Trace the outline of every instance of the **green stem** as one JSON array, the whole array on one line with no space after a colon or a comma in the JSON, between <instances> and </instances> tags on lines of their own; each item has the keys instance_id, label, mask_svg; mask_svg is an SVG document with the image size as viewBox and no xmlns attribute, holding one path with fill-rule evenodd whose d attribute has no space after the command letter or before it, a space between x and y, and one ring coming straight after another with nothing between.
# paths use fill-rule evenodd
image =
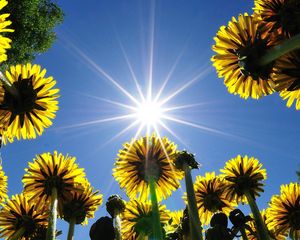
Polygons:
<instances>
[{"instance_id":1,"label":"green stem","mask_svg":"<svg viewBox=\"0 0 300 240\"><path fill-rule=\"evenodd\" d=\"M58 204L57 195L57 190L54 186L54 188L52 188L51 197L50 214L48 220L48 227L46 236L46 240L54 240L56 236L56 229L57 211L57 202Z\"/></svg>"},{"instance_id":2,"label":"green stem","mask_svg":"<svg viewBox=\"0 0 300 240\"><path fill-rule=\"evenodd\" d=\"M119 214L114 214L114 221L115 235L116 235L115 239L118 240L122 240L121 229L121 220Z\"/></svg>"},{"instance_id":3,"label":"green stem","mask_svg":"<svg viewBox=\"0 0 300 240\"><path fill-rule=\"evenodd\" d=\"M71 218L69 222L69 226L67 240L73 240L74 238L74 232L76 220L76 218L72 217L74 218Z\"/></svg>"},{"instance_id":4,"label":"green stem","mask_svg":"<svg viewBox=\"0 0 300 240\"><path fill-rule=\"evenodd\" d=\"M157 240L161 240L163 239L162 230L160 219L158 204L157 200L156 191L155 181L153 177L151 175L149 183L151 200L152 208L153 229L153 233L150 239Z\"/></svg>"},{"instance_id":5,"label":"green stem","mask_svg":"<svg viewBox=\"0 0 300 240\"><path fill-rule=\"evenodd\" d=\"M246 192L246 196L250 207L255 221L258 235L260 240L270 240L270 238L266 227L259 210L255 200L252 195L248 192Z\"/></svg>"},{"instance_id":6,"label":"green stem","mask_svg":"<svg viewBox=\"0 0 300 240\"><path fill-rule=\"evenodd\" d=\"M190 167L186 164L184 164L185 179L187 195L188 205L189 220L190 226L191 238L197 240L201 240L203 239L202 232L202 226L199 218L194 189L191 173L191 171Z\"/></svg>"},{"instance_id":7,"label":"green stem","mask_svg":"<svg viewBox=\"0 0 300 240\"><path fill-rule=\"evenodd\" d=\"M242 237L243 240L248 240L248 238L245 231L245 228L242 227L240 230Z\"/></svg>"},{"instance_id":8,"label":"green stem","mask_svg":"<svg viewBox=\"0 0 300 240\"><path fill-rule=\"evenodd\" d=\"M260 60L260 65L266 65L269 63L270 63L278 58L283 55L296 49L300 48L300 34L299 34L295 36L283 42L283 43L276 46L268 51L267 52Z\"/></svg>"},{"instance_id":9,"label":"green stem","mask_svg":"<svg viewBox=\"0 0 300 240\"><path fill-rule=\"evenodd\" d=\"M24 227L22 227L16 231L11 237L10 239L13 240L18 240L22 238L25 232L26 231Z\"/></svg>"}]
</instances>

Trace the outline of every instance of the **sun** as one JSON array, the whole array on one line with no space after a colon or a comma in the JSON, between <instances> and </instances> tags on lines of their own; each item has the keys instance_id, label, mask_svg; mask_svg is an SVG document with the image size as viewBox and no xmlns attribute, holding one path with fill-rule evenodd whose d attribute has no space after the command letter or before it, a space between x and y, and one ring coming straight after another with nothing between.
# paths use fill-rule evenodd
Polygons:
<instances>
[{"instance_id":1,"label":"sun","mask_svg":"<svg viewBox=\"0 0 300 240\"><path fill-rule=\"evenodd\" d=\"M176 68L183 54L184 53L180 53L162 81L160 86L153 86L154 66L154 26L152 26L151 36L149 42L149 62L145 81L138 78L135 72L123 45L119 39L120 48L129 71L134 89L130 86L122 86L122 80L116 79L111 75L79 48L67 39L66 45L70 46L73 52L75 52L77 57L91 68L99 77L106 80L121 94L126 97L126 100L120 101L87 94L78 93L98 100L101 102L105 102L120 108L120 112L116 112L112 117L97 119L68 125L59 129L64 129L84 127L106 123L128 121L128 124L109 140L104 145L113 141L125 134L134 129L134 136L132 136L132 140L138 139L139 136L148 135L154 132L160 137L162 131L166 131L182 143L181 139L174 130L168 123L173 123L198 129L201 131L232 137L236 136L186 119L186 115L182 114L182 110L206 105L208 103L202 102L179 105L171 105L173 100L194 84L208 75L212 69L210 65L203 65L194 73L183 80L182 84L165 95L165 91L174 74ZM141 84L142 81L146 84Z\"/></svg>"},{"instance_id":2,"label":"sun","mask_svg":"<svg viewBox=\"0 0 300 240\"><path fill-rule=\"evenodd\" d=\"M160 103L157 102L152 100L145 100L147 101L143 101L141 104L140 103L136 109L136 118L139 122L139 123L144 125L148 127L154 127L158 125L161 121L163 117L163 109Z\"/></svg>"}]
</instances>

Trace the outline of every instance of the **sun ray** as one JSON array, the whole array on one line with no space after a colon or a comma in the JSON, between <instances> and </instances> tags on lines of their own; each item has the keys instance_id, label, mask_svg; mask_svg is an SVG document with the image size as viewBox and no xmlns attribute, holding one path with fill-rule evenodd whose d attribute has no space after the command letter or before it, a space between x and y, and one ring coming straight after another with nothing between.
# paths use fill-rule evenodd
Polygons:
<instances>
[{"instance_id":1,"label":"sun ray","mask_svg":"<svg viewBox=\"0 0 300 240\"><path fill-rule=\"evenodd\" d=\"M56 130L70 129L72 128L83 127L87 127L91 125L96 125L100 123L102 123L121 120L132 118L136 117L135 116L135 114L127 114L125 115L124 115L108 118L85 122L71 125L61 127L57 127Z\"/></svg>"},{"instance_id":2,"label":"sun ray","mask_svg":"<svg viewBox=\"0 0 300 240\"><path fill-rule=\"evenodd\" d=\"M153 72L154 53L154 44L155 26L155 1L151 1L151 5L150 20L150 38L149 55L150 53L149 60L149 65L148 74L149 76L148 81L148 89L147 98L148 100L152 99L152 90Z\"/></svg>"},{"instance_id":3,"label":"sun ray","mask_svg":"<svg viewBox=\"0 0 300 240\"><path fill-rule=\"evenodd\" d=\"M131 64L129 60L128 56L120 39L118 34L116 33L119 44L121 50L125 60L128 67L133 80L135 84L137 90L142 101L145 101L145 98L143 93L142 92L140 85L134 72Z\"/></svg>"},{"instance_id":4,"label":"sun ray","mask_svg":"<svg viewBox=\"0 0 300 240\"><path fill-rule=\"evenodd\" d=\"M185 84L171 94L160 101L159 103L162 105L168 102L173 98L183 91L187 88L189 87L204 76L208 74L208 73L212 71L212 67L210 66L207 67L197 75Z\"/></svg>"},{"instance_id":5,"label":"sun ray","mask_svg":"<svg viewBox=\"0 0 300 240\"><path fill-rule=\"evenodd\" d=\"M136 111L137 108L132 106L132 105L125 104L123 103L108 99L88 94L79 92L76 93L76 94L84 96L98 100L112 104L118 106L129 109L135 111Z\"/></svg>"},{"instance_id":6,"label":"sun ray","mask_svg":"<svg viewBox=\"0 0 300 240\"><path fill-rule=\"evenodd\" d=\"M185 146L187 146L177 134L172 130L161 120L160 119L159 124L168 132L177 140L182 144Z\"/></svg>"},{"instance_id":7,"label":"sun ray","mask_svg":"<svg viewBox=\"0 0 300 240\"><path fill-rule=\"evenodd\" d=\"M225 136L230 137L238 138L237 137L237 136L231 134L218 130L208 127L194 123L184 120L179 119L174 117L164 115L163 118L174 122L182 124L188 126L192 127L209 132Z\"/></svg>"},{"instance_id":8,"label":"sun ray","mask_svg":"<svg viewBox=\"0 0 300 240\"><path fill-rule=\"evenodd\" d=\"M103 147L104 146L112 142L117 139L121 136L127 132L135 126L138 125L139 121L140 120L135 120L135 121L125 128L120 132L113 137L105 143L104 143Z\"/></svg>"},{"instance_id":9,"label":"sun ray","mask_svg":"<svg viewBox=\"0 0 300 240\"><path fill-rule=\"evenodd\" d=\"M174 72L177 66L183 55L186 48L187 44L185 46L177 57L169 72L157 94L154 100L154 101L158 101L158 100L163 92L166 86Z\"/></svg>"},{"instance_id":10,"label":"sun ray","mask_svg":"<svg viewBox=\"0 0 300 240\"><path fill-rule=\"evenodd\" d=\"M162 108L162 112L168 112L178 110L190 108L193 108L199 106L207 105L209 103L205 102L203 102L201 103L189 104L176 106L172 107L164 108Z\"/></svg>"},{"instance_id":11,"label":"sun ray","mask_svg":"<svg viewBox=\"0 0 300 240\"><path fill-rule=\"evenodd\" d=\"M137 104L138 104L138 100L135 98L112 77L97 64L89 57L82 51L70 41L68 41L69 46L71 46L74 51L83 59L90 65L87 65L97 72L101 76L103 76L108 80L124 94L131 100Z\"/></svg>"}]
</instances>

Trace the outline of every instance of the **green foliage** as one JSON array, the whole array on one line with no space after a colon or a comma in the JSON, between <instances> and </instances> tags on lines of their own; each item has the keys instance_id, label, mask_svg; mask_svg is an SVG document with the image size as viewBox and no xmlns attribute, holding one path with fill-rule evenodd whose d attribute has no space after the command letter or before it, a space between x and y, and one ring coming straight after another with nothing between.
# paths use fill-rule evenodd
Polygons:
<instances>
[{"instance_id":1,"label":"green foliage","mask_svg":"<svg viewBox=\"0 0 300 240\"><path fill-rule=\"evenodd\" d=\"M7 36L12 39L12 48L7 51L8 59L2 67L10 65L25 63L30 62L35 59L35 56L48 50L52 45L56 37L54 31L54 27L59 24L62 23L64 15L62 9L56 4L48 0L15 0L9 1L8 5L3 10L3 12L11 13L9 19L13 24L9 27L15 30L13 33L6 33Z\"/></svg>"}]
</instances>

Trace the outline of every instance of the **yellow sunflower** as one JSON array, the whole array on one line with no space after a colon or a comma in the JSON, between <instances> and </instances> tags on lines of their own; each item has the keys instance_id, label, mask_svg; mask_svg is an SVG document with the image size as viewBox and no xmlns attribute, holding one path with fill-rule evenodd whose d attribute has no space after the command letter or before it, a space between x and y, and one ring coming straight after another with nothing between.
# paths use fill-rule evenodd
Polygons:
<instances>
[{"instance_id":1,"label":"yellow sunflower","mask_svg":"<svg viewBox=\"0 0 300 240\"><path fill-rule=\"evenodd\" d=\"M299 183L289 183L291 184L281 186L281 191L280 195L276 195L272 197L267 210L267 225L269 229L274 230L276 234L281 234L287 236L289 233L292 238L298 239L300 236L300 187Z\"/></svg>"},{"instance_id":2,"label":"yellow sunflower","mask_svg":"<svg viewBox=\"0 0 300 240\"><path fill-rule=\"evenodd\" d=\"M183 218L183 210L179 210L181 211L174 211L169 213L170 218L166 225L164 227L166 234L171 233L177 230L178 227L180 227L182 218Z\"/></svg>"},{"instance_id":3,"label":"yellow sunflower","mask_svg":"<svg viewBox=\"0 0 300 240\"><path fill-rule=\"evenodd\" d=\"M243 156L238 155L237 157L232 159L226 162L224 169L219 170L223 173L222 176L226 181L226 196L229 201L235 199L237 203L242 202L246 202L246 197L244 196L248 193L254 198L260 196L259 192L264 192L263 188L264 184L261 182L266 179L266 170L262 168L262 164L258 160L253 157Z\"/></svg>"},{"instance_id":4,"label":"yellow sunflower","mask_svg":"<svg viewBox=\"0 0 300 240\"><path fill-rule=\"evenodd\" d=\"M8 197L7 194L7 177L4 172L1 165L0 166L0 203L4 202Z\"/></svg>"},{"instance_id":5,"label":"yellow sunflower","mask_svg":"<svg viewBox=\"0 0 300 240\"><path fill-rule=\"evenodd\" d=\"M250 227L251 231L248 231L250 230L246 228L246 233L248 240L259 240L258 235L257 237L257 232L256 227L254 221L250 221L246 223ZM271 238L275 240L285 240L286 238L283 234L275 235L275 231L273 230L268 229L268 232ZM261 213L262 218L265 224L266 224L267 219L266 212L265 210L262 210ZM250 214L250 215L252 218L254 217Z\"/></svg>"},{"instance_id":6,"label":"yellow sunflower","mask_svg":"<svg viewBox=\"0 0 300 240\"><path fill-rule=\"evenodd\" d=\"M27 172L23 177L22 181L24 185L24 191L33 198L41 198L44 203L50 198L53 188L57 189L58 198L66 199L70 195L72 191L82 191L82 185L86 182L84 170L83 168L79 168L77 164L75 164L75 157L67 156L69 155L64 156L60 153L58 154L55 150L54 154L48 153L44 153L36 156L36 159L31 163L29 163L29 168L24 170Z\"/></svg>"},{"instance_id":7,"label":"yellow sunflower","mask_svg":"<svg viewBox=\"0 0 300 240\"><path fill-rule=\"evenodd\" d=\"M296 50L285 55L277 59L276 63L274 67L274 72L272 75L272 79L275 84L275 90L280 91L280 95L284 100L288 99L287 104L288 107L291 107L294 101L296 102L296 109L300 111L300 51Z\"/></svg>"},{"instance_id":8,"label":"yellow sunflower","mask_svg":"<svg viewBox=\"0 0 300 240\"><path fill-rule=\"evenodd\" d=\"M254 12L258 15L260 20L261 20L263 25L271 32L277 33L288 37L293 36L300 32L300 4L299 0L255 0L254 3L255 3Z\"/></svg>"},{"instance_id":9,"label":"yellow sunflower","mask_svg":"<svg viewBox=\"0 0 300 240\"><path fill-rule=\"evenodd\" d=\"M152 210L151 203L147 202L143 202L135 200L132 200L128 202L127 201L125 210L122 214L122 233L123 239L130 240L144 240L144 237L148 236L152 234L152 227L153 223ZM170 218L169 213L165 205L159 205L159 210L160 220L162 225L166 224Z\"/></svg>"},{"instance_id":10,"label":"yellow sunflower","mask_svg":"<svg viewBox=\"0 0 300 240\"><path fill-rule=\"evenodd\" d=\"M46 226L47 224L48 212L45 207L44 202L39 200L35 201L30 200L25 194L21 194L19 195L14 195L3 207L0 212L0 237L6 239L12 239L12 236L16 234L19 236L17 239L30 239L30 236L41 226Z\"/></svg>"},{"instance_id":11,"label":"yellow sunflower","mask_svg":"<svg viewBox=\"0 0 300 240\"><path fill-rule=\"evenodd\" d=\"M227 200L226 196L225 187L226 185L224 180L218 176L215 176L215 171L210 173L206 173L205 176L197 176L194 184L194 188L197 205L199 216L202 223L206 225L209 224L211 218L214 213L221 211L228 215L235 205L236 206L235 202ZM184 198L186 202L186 194Z\"/></svg>"},{"instance_id":12,"label":"yellow sunflower","mask_svg":"<svg viewBox=\"0 0 300 240\"><path fill-rule=\"evenodd\" d=\"M97 191L93 191L93 189L88 182L83 186L84 190L80 192L75 191L71 191L71 194L65 199L59 203L59 215L64 219L69 222L74 217L76 225L81 223L86 224L88 223L87 218L94 218L94 213L102 203L102 195Z\"/></svg>"},{"instance_id":13,"label":"yellow sunflower","mask_svg":"<svg viewBox=\"0 0 300 240\"><path fill-rule=\"evenodd\" d=\"M224 83L227 87L230 93L236 94L245 99L249 97L256 99L274 92L274 91L271 85L270 74L272 71L273 63L263 66L259 65L259 60L274 44L264 29L258 29L258 23L254 16L243 15L239 15L238 19L233 17L231 22L229 22L228 26L222 26L214 39L216 43L212 48L217 54L213 56L211 60L217 71L220 78L224 78Z\"/></svg>"},{"instance_id":14,"label":"yellow sunflower","mask_svg":"<svg viewBox=\"0 0 300 240\"><path fill-rule=\"evenodd\" d=\"M55 86L56 82L52 77L45 77L46 71L44 68L42 71L40 65L34 65L29 64L25 65L21 65L11 66L9 71L6 71L6 77L11 86L4 84L0 85L0 92L4 92L4 97L0 105L0 122L5 125L5 132L3 140L5 144L7 139L6 134L9 136L26 139L36 138L36 134L41 135L44 129L52 125L51 119L55 118L55 114L58 109L58 101L57 101L59 89L52 88Z\"/></svg>"},{"instance_id":15,"label":"yellow sunflower","mask_svg":"<svg viewBox=\"0 0 300 240\"><path fill-rule=\"evenodd\" d=\"M139 193L139 197L142 201L148 199L149 191L149 179L152 177L155 181L158 200L164 199L180 186L179 180L183 178L183 173L174 167L174 163L176 152L176 145L165 137L163 139L153 135L151 137L147 136L134 141L130 143L125 143L123 149L119 151L118 157L115 164L115 168L113 170L113 175L120 184L121 188L125 188L127 195L131 198L135 198Z\"/></svg>"},{"instance_id":16,"label":"yellow sunflower","mask_svg":"<svg viewBox=\"0 0 300 240\"><path fill-rule=\"evenodd\" d=\"M10 48L11 48L11 39L8 38L3 36L0 34L0 63L1 63L7 60L6 50ZM7 27L10 25L11 25L11 21L8 21L7 18L8 18L10 14L1 14L0 17L0 33L6 32L13 32L14 30L6 28ZM8 3L8 1L6 0L0 0L0 12Z\"/></svg>"}]
</instances>

